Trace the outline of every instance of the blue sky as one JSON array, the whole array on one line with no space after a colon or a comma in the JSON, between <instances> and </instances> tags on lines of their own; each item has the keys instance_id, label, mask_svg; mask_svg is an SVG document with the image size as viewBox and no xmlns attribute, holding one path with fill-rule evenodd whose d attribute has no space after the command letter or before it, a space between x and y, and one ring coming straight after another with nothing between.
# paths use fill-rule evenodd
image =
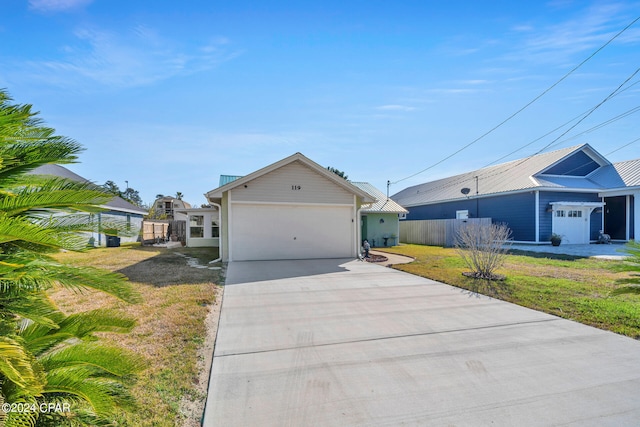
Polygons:
<instances>
[{"instance_id":1,"label":"blue sky","mask_svg":"<svg viewBox=\"0 0 640 427\"><path fill-rule=\"evenodd\" d=\"M205 202L202 194L218 186L219 174L244 175L299 151L320 164L346 171L350 179L370 182L384 191L388 180L392 181L391 195L411 185L486 166L522 146L529 145L501 161L525 157L550 144L575 121L547 136L543 136L598 105L640 67L640 21L633 25L580 68L517 116L448 160L431 167L495 127L564 76L640 15L640 1L370 1L326 0L322 2L254 1L4 0L0 26L0 87L6 88L17 103L31 103L48 125L83 144L86 150L72 170L99 184L111 179L124 189L126 180L150 204L156 194L182 193L194 206ZM615 95L549 149L587 143L614 162L640 157L640 114L640 75L636 75Z\"/></svg>"}]
</instances>

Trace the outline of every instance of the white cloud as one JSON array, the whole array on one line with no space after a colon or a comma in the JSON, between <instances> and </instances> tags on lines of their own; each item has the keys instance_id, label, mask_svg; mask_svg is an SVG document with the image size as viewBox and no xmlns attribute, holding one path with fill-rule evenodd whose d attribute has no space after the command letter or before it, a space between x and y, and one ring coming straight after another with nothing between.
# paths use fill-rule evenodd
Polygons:
<instances>
[{"instance_id":1,"label":"white cloud","mask_svg":"<svg viewBox=\"0 0 640 427\"><path fill-rule=\"evenodd\" d=\"M29 5L30 9L35 10L41 12L49 12L64 11L74 9L90 4L93 0L29 0Z\"/></svg>"},{"instance_id":2,"label":"white cloud","mask_svg":"<svg viewBox=\"0 0 640 427\"><path fill-rule=\"evenodd\" d=\"M467 85L480 85L489 84L490 82L489 80L477 79L473 79L469 80L463 80L459 81L460 84Z\"/></svg>"},{"instance_id":3,"label":"white cloud","mask_svg":"<svg viewBox=\"0 0 640 427\"><path fill-rule=\"evenodd\" d=\"M237 56L240 52L231 50L229 40L222 38L215 38L198 46L183 46L165 38L153 29L142 25L122 33L117 33L94 28L82 28L75 31L76 41L60 48L65 58L46 61L30 61L24 70L18 71L30 78L51 85L80 89L88 87L95 89L96 85L110 87L131 87L147 85L178 75L187 75L214 68L220 64Z\"/></svg>"},{"instance_id":4,"label":"white cloud","mask_svg":"<svg viewBox=\"0 0 640 427\"><path fill-rule=\"evenodd\" d=\"M408 106L395 104L391 104L387 105L384 105L376 107L377 110L386 111L400 111L404 112L413 111L415 110L415 107Z\"/></svg>"},{"instance_id":5,"label":"white cloud","mask_svg":"<svg viewBox=\"0 0 640 427\"><path fill-rule=\"evenodd\" d=\"M517 52L510 55L510 59L519 61L524 59L529 61L542 62L564 62L569 55L592 50L600 46L630 22L631 18L625 14L624 5L617 3L603 3L586 9L580 14L571 17L564 22L544 28L532 28L523 25L520 29L527 28L530 37L523 40L523 44L519 45ZM630 29L625 38L627 40L634 38ZM617 42L622 41L622 35Z\"/></svg>"}]
</instances>

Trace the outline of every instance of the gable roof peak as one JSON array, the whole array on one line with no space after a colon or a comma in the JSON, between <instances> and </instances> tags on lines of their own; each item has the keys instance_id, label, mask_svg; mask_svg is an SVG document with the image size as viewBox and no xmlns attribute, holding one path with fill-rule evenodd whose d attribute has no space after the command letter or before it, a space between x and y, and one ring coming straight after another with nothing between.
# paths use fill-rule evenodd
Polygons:
<instances>
[{"instance_id":1,"label":"gable roof peak","mask_svg":"<svg viewBox=\"0 0 640 427\"><path fill-rule=\"evenodd\" d=\"M204 194L208 200L221 198L223 193L245 184L252 180L297 161L302 163L320 175L353 193L361 197L365 203L374 202L376 199L366 192L339 176L313 161L299 152L296 153L244 176L243 176Z\"/></svg>"},{"instance_id":2,"label":"gable roof peak","mask_svg":"<svg viewBox=\"0 0 640 427\"><path fill-rule=\"evenodd\" d=\"M481 197L493 194L527 190L546 186L561 187L560 184L551 182L546 175L543 183L537 178L546 171L582 151L592 162L604 167L611 163L588 144L582 144L546 152L538 153L525 157L444 178L415 185L407 188L393 195L392 199L406 207L432 203L448 200L455 200L467 197L460 190L464 188L469 188L473 191L468 197L477 196Z\"/></svg>"}]
</instances>

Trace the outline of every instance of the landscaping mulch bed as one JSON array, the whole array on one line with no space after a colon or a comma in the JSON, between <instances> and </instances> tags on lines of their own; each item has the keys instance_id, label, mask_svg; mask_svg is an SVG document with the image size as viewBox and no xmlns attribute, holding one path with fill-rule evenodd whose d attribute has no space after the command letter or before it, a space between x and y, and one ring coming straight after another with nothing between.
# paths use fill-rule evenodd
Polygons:
<instances>
[{"instance_id":1,"label":"landscaping mulch bed","mask_svg":"<svg viewBox=\"0 0 640 427\"><path fill-rule=\"evenodd\" d=\"M376 263L384 262L388 261L388 258L384 256L375 254L371 254L370 253L369 258L365 258L365 259L367 262Z\"/></svg>"}]
</instances>

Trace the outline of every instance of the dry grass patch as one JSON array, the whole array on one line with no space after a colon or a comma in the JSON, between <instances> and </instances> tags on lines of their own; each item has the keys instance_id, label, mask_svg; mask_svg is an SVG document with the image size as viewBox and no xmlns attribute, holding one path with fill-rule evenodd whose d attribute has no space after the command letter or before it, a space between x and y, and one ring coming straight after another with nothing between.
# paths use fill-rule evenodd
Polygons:
<instances>
[{"instance_id":1,"label":"dry grass patch","mask_svg":"<svg viewBox=\"0 0 640 427\"><path fill-rule=\"evenodd\" d=\"M208 248L172 249L133 246L129 247L93 249L85 253L65 253L58 256L59 261L80 265L89 265L119 272L127 276L141 294L143 303L131 305L99 292L87 292L77 293L67 290L57 290L50 295L64 312L69 313L107 307L116 308L137 320L137 327L129 334L102 334L105 340L124 347L138 354L146 363L146 368L139 376L137 383L133 385L132 392L138 404L137 412L120 415L122 425L148 426L199 425L205 398L208 375L203 375L203 369L210 369L203 361L205 354L199 354L199 350L203 349L208 333L205 321L221 291L219 270L189 266L187 257L196 258L201 266L208 266L207 262L217 256L216 251Z\"/></svg>"}]
</instances>

